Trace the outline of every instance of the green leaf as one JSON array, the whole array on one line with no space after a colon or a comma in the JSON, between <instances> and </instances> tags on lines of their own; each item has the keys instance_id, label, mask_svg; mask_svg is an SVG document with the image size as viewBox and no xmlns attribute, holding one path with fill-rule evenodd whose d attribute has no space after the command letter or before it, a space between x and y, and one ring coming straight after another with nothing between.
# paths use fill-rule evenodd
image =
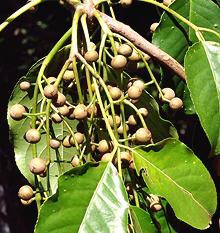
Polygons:
<instances>
[{"instance_id":1,"label":"green leaf","mask_svg":"<svg viewBox=\"0 0 220 233\"><path fill-rule=\"evenodd\" d=\"M23 105L28 108L30 113L32 108L33 102L34 85L32 85L28 92L20 90L19 85L20 81L28 81L33 84L35 83L43 58L31 67L26 76L21 78L15 86L10 98L8 106L8 122L10 130L10 140L14 146L15 158L16 163L20 171L31 184L34 184L34 176L29 170L28 165L31 159L33 158L32 153L32 145L25 141L24 136L26 132L30 127L31 119L27 117L19 121L13 120L9 115L10 107L18 103ZM55 57L52 64L48 67L45 73L51 76L56 76L62 64L65 60L65 50L61 50ZM52 149L50 150L51 154L51 160L57 160L58 152L61 159L70 160L76 151L75 147L69 148L64 148L61 144L61 147L56 151ZM56 190L57 186L57 179L59 174L58 163L52 162L50 165L50 183L53 194ZM47 146L46 139L46 134L44 130L45 129L41 129L41 139L39 143L37 143L37 155L42 158L46 158L46 150ZM54 133L57 138L62 139L65 133L67 135L67 129L63 122L58 124L52 124L52 126ZM72 168L71 164L61 164L61 167L64 172ZM73 130L76 128L77 120L67 120ZM42 102L42 97L39 93L38 98L38 110ZM42 182L46 189L46 179L42 177Z\"/></svg>"},{"instance_id":2,"label":"green leaf","mask_svg":"<svg viewBox=\"0 0 220 233\"><path fill-rule=\"evenodd\" d=\"M217 204L215 187L210 175L202 163L193 153L193 152L182 143L175 139L167 139L157 144L136 148L133 152L135 167L139 173L143 168L143 177L147 185L151 192L166 199L173 209L177 218L198 229L205 229L209 226L212 216L216 209Z\"/></svg>"},{"instance_id":3,"label":"green leaf","mask_svg":"<svg viewBox=\"0 0 220 233\"><path fill-rule=\"evenodd\" d=\"M130 206L130 215L132 220L133 230L134 228L134 233L156 233L158 232L157 229L154 224L151 218L150 214L142 209L135 206Z\"/></svg>"},{"instance_id":4,"label":"green leaf","mask_svg":"<svg viewBox=\"0 0 220 233\"><path fill-rule=\"evenodd\" d=\"M215 43L207 42L198 42L190 48L186 55L185 62L185 67L187 78L187 84L197 113L200 119L201 124L207 135L213 149L216 154L220 154L220 48L219 44Z\"/></svg>"},{"instance_id":5,"label":"green leaf","mask_svg":"<svg viewBox=\"0 0 220 233\"><path fill-rule=\"evenodd\" d=\"M153 43L169 54L177 60L182 63L186 52L189 46L193 43L198 41L193 30L191 29L184 23L170 14L165 12L161 17L160 24L153 36ZM183 1L177 0L169 7L184 17L197 26L204 27L214 30L220 33L220 10L218 6L210 0L187 0ZM216 36L208 32L204 32L203 34L206 40L215 41L219 40Z\"/></svg>"},{"instance_id":6,"label":"green leaf","mask_svg":"<svg viewBox=\"0 0 220 233\"><path fill-rule=\"evenodd\" d=\"M45 201L41 208L39 218L35 228L35 233L77 233L87 233L106 232L104 233L117 232L123 233L127 232L128 216L128 203L126 191L116 169L112 163L102 163L96 168L94 164L88 163L80 167L70 170L59 178L58 190L56 194Z\"/></svg>"}]
</instances>

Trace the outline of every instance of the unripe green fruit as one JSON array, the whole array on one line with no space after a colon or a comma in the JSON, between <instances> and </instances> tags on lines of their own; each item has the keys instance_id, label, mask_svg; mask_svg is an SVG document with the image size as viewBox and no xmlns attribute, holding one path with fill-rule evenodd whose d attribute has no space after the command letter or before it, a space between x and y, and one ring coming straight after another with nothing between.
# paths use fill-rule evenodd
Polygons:
<instances>
[{"instance_id":1,"label":"unripe green fruit","mask_svg":"<svg viewBox=\"0 0 220 233\"><path fill-rule=\"evenodd\" d=\"M31 84L30 82L26 81L22 81L19 85L19 86L22 91L26 91L30 88Z\"/></svg>"},{"instance_id":2,"label":"unripe green fruit","mask_svg":"<svg viewBox=\"0 0 220 233\"><path fill-rule=\"evenodd\" d=\"M112 159L112 153L106 153L101 157L101 161L104 162L110 162Z\"/></svg>"},{"instance_id":3,"label":"unripe green fruit","mask_svg":"<svg viewBox=\"0 0 220 233\"><path fill-rule=\"evenodd\" d=\"M138 119L137 115L130 115L128 119L128 124L132 126L136 126L138 123Z\"/></svg>"},{"instance_id":4,"label":"unripe green fruit","mask_svg":"<svg viewBox=\"0 0 220 233\"><path fill-rule=\"evenodd\" d=\"M173 89L169 88L164 88L163 87L162 92L164 96L164 98L168 99L169 100L173 99L175 96L175 91L174 93Z\"/></svg>"},{"instance_id":5,"label":"unripe green fruit","mask_svg":"<svg viewBox=\"0 0 220 233\"><path fill-rule=\"evenodd\" d=\"M26 110L24 106L20 104L17 104L13 105L10 109L10 113L9 113L12 119L13 118L15 120L21 120L23 118L23 114L26 113Z\"/></svg>"},{"instance_id":6,"label":"unripe green fruit","mask_svg":"<svg viewBox=\"0 0 220 233\"><path fill-rule=\"evenodd\" d=\"M119 127L121 123L121 117L117 115L115 115L115 121L116 127ZM112 128L114 127L114 121L112 116L110 115L109 114L108 119L109 123Z\"/></svg>"},{"instance_id":7,"label":"unripe green fruit","mask_svg":"<svg viewBox=\"0 0 220 233\"><path fill-rule=\"evenodd\" d=\"M98 149L100 153L106 153L110 151L112 147L110 142L106 140L101 140L98 145Z\"/></svg>"},{"instance_id":8,"label":"unripe green fruit","mask_svg":"<svg viewBox=\"0 0 220 233\"><path fill-rule=\"evenodd\" d=\"M122 69L126 66L127 62L126 56L125 58L123 55L116 55L116 56L112 58L111 63L112 68L117 69L115 70L120 70Z\"/></svg>"},{"instance_id":9,"label":"unripe green fruit","mask_svg":"<svg viewBox=\"0 0 220 233\"><path fill-rule=\"evenodd\" d=\"M181 109L183 106L183 102L180 98L176 97L172 99L171 100L169 104L169 105L171 109L176 110Z\"/></svg>"},{"instance_id":10,"label":"unripe green fruit","mask_svg":"<svg viewBox=\"0 0 220 233\"><path fill-rule=\"evenodd\" d=\"M88 62L96 62L98 60L99 56L98 52L94 50L89 50L91 51L87 51L84 56L85 60Z\"/></svg>"},{"instance_id":11,"label":"unripe green fruit","mask_svg":"<svg viewBox=\"0 0 220 233\"><path fill-rule=\"evenodd\" d=\"M139 111L143 117L147 117L148 115L148 110L145 108L139 108Z\"/></svg>"},{"instance_id":12,"label":"unripe green fruit","mask_svg":"<svg viewBox=\"0 0 220 233\"><path fill-rule=\"evenodd\" d=\"M135 86L131 86L128 90L128 96L129 98L134 100L139 99L142 93L142 90L139 90L141 89Z\"/></svg>"},{"instance_id":13,"label":"unripe green fruit","mask_svg":"<svg viewBox=\"0 0 220 233\"><path fill-rule=\"evenodd\" d=\"M58 123L62 122L62 118L58 113L54 113L51 115L51 119L52 119L54 123Z\"/></svg>"},{"instance_id":14,"label":"unripe green fruit","mask_svg":"<svg viewBox=\"0 0 220 233\"><path fill-rule=\"evenodd\" d=\"M84 134L80 133L81 132L76 132L74 135L75 139L77 143L78 144L82 144L84 142L85 138ZM70 141L71 145L75 146L75 142L73 137L71 135Z\"/></svg>"},{"instance_id":15,"label":"unripe green fruit","mask_svg":"<svg viewBox=\"0 0 220 233\"><path fill-rule=\"evenodd\" d=\"M117 130L118 134L124 135L123 134L123 125L121 124L118 128ZM129 129L129 126L126 124L125 123L125 127L126 133Z\"/></svg>"},{"instance_id":16,"label":"unripe green fruit","mask_svg":"<svg viewBox=\"0 0 220 233\"><path fill-rule=\"evenodd\" d=\"M150 26L150 29L151 33L155 32L157 28L159 25L160 24L156 22L154 23Z\"/></svg>"},{"instance_id":17,"label":"unripe green fruit","mask_svg":"<svg viewBox=\"0 0 220 233\"><path fill-rule=\"evenodd\" d=\"M56 82L56 78L51 76L52 77L50 77L47 79L49 84L53 84L52 85Z\"/></svg>"},{"instance_id":18,"label":"unripe green fruit","mask_svg":"<svg viewBox=\"0 0 220 233\"><path fill-rule=\"evenodd\" d=\"M68 148L72 146L70 142L71 135L67 135L63 140L62 143L64 147Z\"/></svg>"},{"instance_id":19,"label":"unripe green fruit","mask_svg":"<svg viewBox=\"0 0 220 233\"><path fill-rule=\"evenodd\" d=\"M77 155L76 155L72 158L71 163L71 164L73 167L77 167L78 166L80 161Z\"/></svg>"},{"instance_id":20,"label":"unripe green fruit","mask_svg":"<svg viewBox=\"0 0 220 233\"><path fill-rule=\"evenodd\" d=\"M120 2L122 6L122 7L126 8L130 6L132 4L133 0L120 0Z\"/></svg>"},{"instance_id":21,"label":"unripe green fruit","mask_svg":"<svg viewBox=\"0 0 220 233\"><path fill-rule=\"evenodd\" d=\"M41 136L40 132L36 129L30 129L26 132L25 137L26 141L33 144L39 142L41 138Z\"/></svg>"},{"instance_id":22,"label":"unripe green fruit","mask_svg":"<svg viewBox=\"0 0 220 233\"><path fill-rule=\"evenodd\" d=\"M117 100L120 99L121 95L122 95L122 91L117 87L112 87L110 88L109 89L109 93L111 97L113 100Z\"/></svg>"},{"instance_id":23,"label":"unripe green fruit","mask_svg":"<svg viewBox=\"0 0 220 233\"><path fill-rule=\"evenodd\" d=\"M59 92L58 91L57 97L53 100L53 104L58 107L60 107L64 105L66 101L66 99L65 95Z\"/></svg>"},{"instance_id":24,"label":"unripe green fruit","mask_svg":"<svg viewBox=\"0 0 220 233\"><path fill-rule=\"evenodd\" d=\"M138 87L142 92L145 88L144 82L141 80L138 79L133 82L133 86L134 86Z\"/></svg>"},{"instance_id":25,"label":"unripe green fruit","mask_svg":"<svg viewBox=\"0 0 220 233\"><path fill-rule=\"evenodd\" d=\"M118 53L126 57L129 57L132 53L133 50L132 49L129 45L125 44L121 44L123 45L120 45L118 49L117 48Z\"/></svg>"},{"instance_id":26,"label":"unripe green fruit","mask_svg":"<svg viewBox=\"0 0 220 233\"><path fill-rule=\"evenodd\" d=\"M55 98L56 97L58 93L58 89L57 86L50 84L49 84L45 86L44 89L44 96L49 99Z\"/></svg>"},{"instance_id":27,"label":"unripe green fruit","mask_svg":"<svg viewBox=\"0 0 220 233\"><path fill-rule=\"evenodd\" d=\"M80 120L82 120L86 118L88 113L87 114L87 109L85 105L83 104L78 104L75 108L73 112L75 119Z\"/></svg>"},{"instance_id":28,"label":"unripe green fruit","mask_svg":"<svg viewBox=\"0 0 220 233\"><path fill-rule=\"evenodd\" d=\"M50 139L50 140L49 144L51 148L56 149L58 149L60 147L61 143L59 140L55 139Z\"/></svg>"},{"instance_id":29,"label":"unripe green fruit","mask_svg":"<svg viewBox=\"0 0 220 233\"><path fill-rule=\"evenodd\" d=\"M33 190L29 185L25 185L21 187L18 192L18 196L19 198L27 201L28 200L32 198L34 194Z\"/></svg>"},{"instance_id":30,"label":"unripe green fruit","mask_svg":"<svg viewBox=\"0 0 220 233\"><path fill-rule=\"evenodd\" d=\"M140 61L141 58L139 54L134 50L133 49L132 54L127 58L131 61L135 61L136 62Z\"/></svg>"},{"instance_id":31,"label":"unripe green fruit","mask_svg":"<svg viewBox=\"0 0 220 233\"><path fill-rule=\"evenodd\" d=\"M68 81L70 81L74 79L75 77L74 78L74 74L73 70L67 70L64 72L63 79L63 80Z\"/></svg>"},{"instance_id":32,"label":"unripe green fruit","mask_svg":"<svg viewBox=\"0 0 220 233\"><path fill-rule=\"evenodd\" d=\"M36 158L32 159L29 163L29 170L34 174L39 174L37 175L44 173L46 170L46 161L44 159L40 158Z\"/></svg>"},{"instance_id":33,"label":"unripe green fruit","mask_svg":"<svg viewBox=\"0 0 220 233\"><path fill-rule=\"evenodd\" d=\"M135 136L135 138L137 142L142 143L146 143L150 141L151 137L151 133L148 129L144 128L140 128L136 131Z\"/></svg>"},{"instance_id":34,"label":"unripe green fruit","mask_svg":"<svg viewBox=\"0 0 220 233\"><path fill-rule=\"evenodd\" d=\"M63 115L63 116L67 116L69 114L69 110L70 111L68 106L66 105L62 105L64 106L58 107L58 109L59 113Z\"/></svg>"}]
</instances>

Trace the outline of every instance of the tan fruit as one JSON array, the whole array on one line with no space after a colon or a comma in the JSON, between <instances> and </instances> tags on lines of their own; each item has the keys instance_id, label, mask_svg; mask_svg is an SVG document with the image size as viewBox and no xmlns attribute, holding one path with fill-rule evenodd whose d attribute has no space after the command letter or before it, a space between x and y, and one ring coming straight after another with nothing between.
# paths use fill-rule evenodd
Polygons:
<instances>
[{"instance_id":1,"label":"tan fruit","mask_svg":"<svg viewBox=\"0 0 220 233\"><path fill-rule=\"evenodd\" d=\"M130 61L135 61L136 62L140 61L141 57L140 56L136 50L133 50L132 53L128 58Z\"/></svg>"},{"instance_id":2,"label":"tan fruit","mask_svg":"<svg viewBox=\"0 0 220 233\"><path fill-rule=\"evenodd\" d=\"M175 1L173 0L163 0L163 4L166 6L168 6L173 2Z\"/></svg>"},{"instance_id":3,"label":"tan fruit","mask_svg":"<svg viewBox=\"0 0 220 233\"><path fill-rule=\"evenodd\" d=\"M20 203L21 201L22 205L26 206L30 205L33 201L33 199L27 200L28 201L21 199L20 198Z\"/></svg>"},{"instance_id":4,"label":"tan fruit","mask_svg":"<svg viewBox=\"0 0 220 233\"><path fill-rule=\"evenodd\" d=\"M128 90L128 96L129 98L134 100L139 99L142 93L142 90L136 86L134 86L132 85Z\"/></svg>"},{"instance_id":5,"label":"tan fruit","mask_svg":"<svg viewBox=\"0 0 220 233\"><path fill-rule=\"evenodd\" d=\"M143 55L146 61L149 61L151 59L150 55L149 55L145 53L143 53Z\"/></svg>"},{"instance_id":6,"label":"tan fruit","mask_svg":"<svg viewBox=\"0 0 220 233\"><path fill-rule=\"evenodd\" d=\"M76 132L74 135L75 139L77 143L78 144L82 144L83 143L85 139L85 135L79 132ZM73 146L75 146L75 142L73 137L71 135L70 142Z\"/></svg>"},{"instance_id":7,"label":"tan fruit","mask_svg":"<svg viewBox=\"0 0 220 233\"><path fill-rule=\"evenodd\" d=\"M147 202L148 200L151 204L151 202L155 202L159 203L160 201L160 200L158 196L153 194L149 194L149 196L147 196Z\"/></svg>"},{"instance_id":8,"label":"tan fruit","mask_svg":"<svg viewBox=\"0 0 220 233\"><path fill-rule=\"evenodd\" d=\"M58 93L58 89L57 86L56 86L52 84L49 84L45 86L44 89L44 96L49 99L52 99L56 97Z\"/></svg>"},{"instance_id":9,"label":"tan fruit","mask_svg":"<svg viewBox=\"0 0 220 233\"><path fill-rule=\"evenodd\" d=\"M66 99L65 95L59 92L58 91L57 97L53 100L53 104L58 107L60 107L64 105L66 101Z\"/></svg>"},{"instance_id":10,"label":"tan fruit","mask_svg":"<svg viewBox=\"0 0 220 233\"><path fill-rule=\"evenodd\" d=\"M63 146L67 148L70 148L72 146L70 142L71 135L67 135L66 138L65 136L62 142Z\"/></svg>"},{"instance_id":11,"label":"tan fruit","mask_svg":"<svg viewBox=\"0 0 220 233\"><path fill-rule=\"evenodd\" d=\"M135 161L131 160L129 166L129 167L131 170L135 170L134 162Z\"/></svg>"},{"instance_id":12,"label":"tan fruit","mask_svg":"<svg viewBox=\"0 0 220 233\"><path fill-rule=\"evenodd\" d=\"M71 161L71 165L74 167L77 167L78 166L80 161L77 155L73 156L73 157Z\"/></svg>"},{"instance_id":13,"label":"tan fruit","mask_svg":"<svg viewBox=\"0 0 220 233\"><path fill-rule=\"evenodd\" d=\"M29 185L25 185L21 187L18 192L18 196L19 198L27 201L28 200L32 198L34 194L33 190Z\"/></svg>"},{"instance_id":14,"label":"tan fruit","mask_svg":"<svg viewBox=\"0 0 220 233\"><path fill-rule=\"evenodd\" d=\"M100 153L106 153L110 151L112 147L111 142L110 142L106 140L101 140L98 145L98 149Z\"/></svg>"},{"instance_id":15,"label":"tan fruit","mask_svg":"<svg viewBox=\"0 0 220 233\"><path fill-rule=\"evenodd\" d=\"M138 123L138 116L136 115L130 115L128 119L128 124L132 126L136 126Z\"/></svg>"},{"instance_id":16,"label":"tan fruit","mask_svg":"<svg viewBox=\"0 0 220 233\"><path fill-rule=\"evenodd\" d=\"M36 158L32 159L29 163L29 170L34 174L39 174L37 175L44 173L46 170L46 161L44 159L40 158Z\"/></svg>"},{"instance_id":17,"label":"tan fruit","mask_svg":"<svg viewBox=\"0 0 220 233\"><path fill-rule=\"evenodd\" d=\"M64 72L63 79L63 80L68 81L74 80L75 76L74 78L74 74L73 70L67 70Z\"/></svg>"},{"instance_id":18,"label":"tan fruit","mask_svg":"<svg viewBox=\"0 0 220 233\"><path fill-rule=\"evenodd\" d=\"M70 111L68 106L66 105L62 105L64 106L58 107L58 109L59 113L63 115L63 116L67 116L69 114L69 110Z\"/></svg>"},{"instance_id":19,"label":"tan fruit","mask_svg":"<svg viewBox=\"0 0 220 233\"><path fill-rule=\"evenodd\" d=\"M87 112L89 116L92 116L93 114L93 117L96 117L98 112L98 110L96 106L97 105L92 104L94 105L92 105L88 107L87 108Z\"/></svg>"},{"instance_id":20,"label":"tan fruit","mask_svg":"<svg viewBox=\"0 0 220 233\"><path fill-rule=\"evenodd\" d=\"M148 129L144 128L140 128L136 131L135 136L135 138L137 142L142 143L146 143L150 141L151 137L151 133Z\"/></svg>"},{"instance_id":21,"label":"tan fruit","mask_svg":"<svg viewBox=\"0 0 220 233\"><path fill-rule=\"evenodd\" d=\"M123 125L121 124L118 128L117 130L118 134L124 135L123 134ZM129 126L126 124L125 123L126 133L129 129Z\"/></svg>"},{"instance_id":22,"label":"tan fruit","mask_svg":"<svg viewBox=\"0 0 220 233\"><path fill-rule=\"evenodd\" d=\"M148 110L145 108L139 108L139 111L143 117L147 117L148 115Z\"/></svg>"},{"instance_id":23,"label":"tan fruit","mask_svg":"<svg viewBox=\"0 0 220 233\"><path fill-rule=\"evenodd\" d=\"M122 166L123 168L128 167L132 158L132 157L130 153L126 151L122 151L120 154L121 159L122 163Z\"/></svg>"},{"instance_id":24,"label":"tan fruit","mask_svg":"<svg viewBox=\"0 0 220 233\"><path fill-rule=\"evenodd\" d=\"M171 100L169 104L169 105L171 109L176 110L181 109L183 106L183 102L180 98L176 97L172 99Z\"/></svg>"},{"instance_id":25,"label":"tan fruit","mask_svg":"<svg viewBox=\"0 0 220 233\"><path fill-rule=\"evenodd\" d=\"M56 82L56 78L51 76L51 77L48 78L48 83L50 84L54 84Z\"/></svg>"},{"instance_id":26,"label":"tan fruit","mask_svg":"<svg viewBox=\"0 0 220 233\"><path fill-rule=\"evenodd\" d=\"M126 8L130 6L133 2L133 0L120 0L120 2L122 6L122 7Z\"/></svg>"},{"instance_id":27,"label":"tan fruit","mask_svg":"<svg viewBox=\"0 0 220 233\"><path fill-rule=\"evenodd\" d=\"M164 88L163 87L162 92L164 96L164 98L168 99L169 100L173 99L175 96L175 91L174 93L173 89L169 88Z\"/></svg>"},{"instance_id":28,"label":"tan fruit","mask_svg":"<svg viewBox=\"0 0 220 233\"><path fill-rule=\"evenodd\" d=\"M99 56L98 52L94 50L89 50L91 51L87 51L84 56L85 60L88 62L96 62L98 60Z\"/></svg>"},{"instance_id":29,"label":"tan fruit","mask_svg":"<svg viewBox=\"0 0 220 233\"><path fill-rule=\"evenodd\" d=\"M22 91L26 91L30 88L31 84L30 82L26 81L22 81L19 85L19 86Z\"/></svg>"},{"instance_id":30,"label":"tan fruit","mask_svg":"<svg viewBox=\"0 0 220 233\"><path fill-rule=\"evenodd\" d=\"M155 32L157 28L159 25L160 24L156 22L154 23L150 26L150 29L151 33Z\"/></svg>"},{"instance_id":31,"label":"tan fruit","mask_svg":"<svg viewBox=\"0 0 220 233\"><path fill-rule=\"evenodd\" d=\"M108 162L112 161L112 153L106 153L101 157L101 161L106 162Z\"/></svg>"},{"instance_id":32,"label":"tan fruit","mask_svg":"<svg viewBox=\"0 0 220 233\"><path fill-rule=\"evenodd\" d=\"M113 100L117 100L120 99L121 95L122 95L122 91L117 87L112 87L110 88L109 89L109 93L111 97Z\"/></svg>"},{"instance_id":33,"label":"tan fruit","mask_svg":"<svg viewBox=\"0 0 220 233\"><path fill-rule=\"evenodd\" d=\"M142 92L145 88L145 86L143 81L139 79L138 79L133 82L133 86L134 86L138 87Z\"/></svg>"},{"instance_id":34,"label":"tan fruit","mask_svg":"<svg viewBox=\"0 0 220 233\"><path fill-rule=\"evenodd\" d=\"M62 118L58 113L54 113L52 114L51 115L51 119L52 119L54 123L58 123L62 122Z\"/></svg>"},{"instance_id":35,"label":"tan fruit","mask_svg":"<svg viewBox=\"0 0 220 233\"><path fill-rule=\"evenodd\" d=\"M117 50L119 54L124 55L122 56L129 57L132 53L132 49L129 45L125 44L123 44L119 46Z\"/></svg>"},{"instance_id":36,"label":"tan fruit","mask_svg":"<svg viewBox=\"0 0 220 233\"><path fill-rule=\"evenodd\" d=\"M26 141L30 143L34 144L40 141L41 137L41 135L39 131L40 130L34 129L30 129L26 132L25 137Z\"/></svg>"},{"instance_id":37,"label":"tan fruit","mask_svg":"<svg viewBox=\"0 0 220 233\"><path fill-rule=\"evenodd\" d=\"M111 64L112 68L117 69L115 70L120 70L122 69L126 66L127 62L127 60L125 56L121 55L116 55L116 56L112 58Z\"/></svg>"},{"instance_id":38,"label":"tan fruit","mask_svg":"<svg viewBox=\"0 0 220 233\"><path fill-rule=\"evenodd\" d=\"M60 147L61 143L59 140L53 138L52 140L51 138L49 144L51 148L56 149L58 149Z\"/></svg>"},{"instance_id":39,"label":"tan fruit","mask_svg":"<svg viewBox=\"0 0 220 233\"><path fill-rule=\"evenodd\" d=\"M22 114L26 113L26 110L24 106L20 104L16 104L14 105L10 108L10 112L9 113L12 119L13 118L15 120L20 120L25 116Z\"/></svg>"},{"instance_id":40,"label":"tan fruit","mask_svg":"<svg viewBox=\"0 0 220 233\"><path fill-rule=\"evenodd\" d=\"M75 118L75 119L80 120L82 120L86 118L88 113L87 114L87 109L85 105L83 104L78 104L75 108L73 112L73 114Z\"/></svg>"},{"instance_id":41,"label":"tan fruit","mask_svg":"<svg viewBox=\"0 0 220 233\"><path fill-rule=\"evenodd\" d=\"M115 115L115 121L116 127L119 127L121 123L121 117L117 115ZM112 116L110 115L109 114L108 119L109 123L112 128L114 127L114 121Z\"/></svg>"},{"instance_id":42,"label":"tan fruit","mask_svg":"<svg viewBox=\"0 0 220 233\"><path fill-rule=\"evenodd\" d=\"M152 202L151 204L150 202L150 208L153 212L157 212L161 210L162 209L162 205L160 203L156 202Z\"/></svg>"}]
</instances>

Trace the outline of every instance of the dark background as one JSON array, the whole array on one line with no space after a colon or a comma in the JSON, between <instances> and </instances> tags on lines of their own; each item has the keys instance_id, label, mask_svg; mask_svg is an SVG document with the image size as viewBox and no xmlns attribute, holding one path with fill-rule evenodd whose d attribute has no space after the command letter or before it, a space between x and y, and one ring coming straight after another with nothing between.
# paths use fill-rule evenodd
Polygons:
<instances>
[{"instance_id":1,"label":"dark background","mask_svg":"<svg viewBox=\"0 0 220 233\"><path fill-rule=\"evenodd\" d=\"M17 196L19 187L27 183L18 170L15 164L13 151L13 147L10 145L6 115L7 109L7 103L14 85L27 71L30 66L40 58L46 55L61 36L71 25L71 14L66 9L61 7L55 2L48 2L40 6L36 12L29 12L20 17L4 30L0 35L0 233L32 233L36 219L36 208L34 204L28 207L22 206ZM213 177L217 186L220 180L215 175L212 169L210 161L206 160L209 149L209 145L196 116L187 117L180 113L176 115L174 124L180 129L183 123L187 126L185 133L181 135L181 140L193 148L194 152L203 160ZM149 28L152 22L158 21L159 17L155 8L150 6L143 7L143 4L134 4L132 8L124 9L116 6L116 14L117 18L130 25L145 37L150 38ZM0 5L0 22L2 22L12 13L26 3L22 0L9 0ZM216 214L212 228L203 232L218 233L218 214ZM178 229L179 232L201 232L194 229L189 228L183 224L179 224Z\"/></svg>"}]
</instances>

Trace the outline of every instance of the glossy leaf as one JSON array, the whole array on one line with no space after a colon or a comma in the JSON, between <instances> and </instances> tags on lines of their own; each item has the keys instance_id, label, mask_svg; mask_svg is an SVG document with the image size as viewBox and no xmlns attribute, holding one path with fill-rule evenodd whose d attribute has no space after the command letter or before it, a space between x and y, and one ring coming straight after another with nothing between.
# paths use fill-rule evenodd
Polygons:
<instances>
[{"instance_id":1,"label":"glossy leaf","mask_svg":"<svg viewBox=\"0 0 220 233\"><path fill-rule=\"evenodd\" d=\"M211 144L213 150L216 154L220 154L220 88L220 48L219 44L215 43L207 42L199 42L192 46L187 53L185 60L185 66L187 78L187 84L190 91L193 102L197 113L200 119L201 124L205 131Z\"/></svg>"},{"instance_id":2,"label":"glossy leaf","mask_svg":"<svg viewBox=\"0 0 220 233\"><path fill-rule=\"evenodd\" d=\"M175 213L176 217L194 227L200 229L205 229L209 226L212 216L216 209L216 193L214 184L208 172L202 163L193 153L193 152L182 143L174 139L167 139L155 145L135 148L133 153L135 165L138 172L143 171L143 177L148 187L152 193L164 197L169 202Z\"/></svg>"},{"instance_id":3,"label":"glossy leaf","mask_svg":"<svg viewBox=\"0 0 220 233\"><path fill-rule=\"evenodd\" d=\"M142 209L135 206L130 206L130 213L132 221L132 225L134 230L134 233L156 233L158 232L157 229L154 224L151 218L150 214Z\"/></svg>"},{"instance_id":4,"label":"glossy leaf","mask_svg":"<svg viewBox=\"0 0 220 233\"><path fill-rule=\"evenodd\" d=\"M31 118L27 117L19 121L14 120L10 117L8 113L8 121L10 129L10 140L14 146L15 158L16 163L20 171L31 184L34 184L34 175L30 172L28 167L29 161L33 158L32 153L32 145L25 141L24 136L26 132L30 127L31 122ZM28 81L33 84L36 80L40 67L42 63L42 60L40 60L31 67L26 76L21 78L15 86L10 98L8 106L8 112L10 111L11 106L18 103L23 105L28 108L28 111L31 112L33 104L33 99L34 85L32 85L28 92L20 90L19 85L20 81ZM58 152L61 159L71 160L72 157L76 151L73 147L69 149L65 148L61 145L61 147L57 151L50 149L51 156L51 160L57 160ZM54 59L52 64L48 67L46 74L53 75L55 76L60 68L61 65L65 58L64 50L61 50ZM53 194L56 190L57 186L57 178L60 173L59 170L58 163L52 162L50 165L50 183ZM37 143L37 156L42 158L46 158L46 150L47 146L46 139L46 134L44 129L41 129L41 139L39 143ZM58 124L52 124L53 131L56 137L62 140L65 134L67 134L67 129L63 122ZM60 168L62 172L66 171L72 168L69 164L61 164ZM77 121L73 120L67 120L70 125L74 131ZM38 98L38 110L42 102L42 97L39 93ZM42 178L42 182L46 185L46 179Z\"/></svg>"},{"instance_id":5,"label":"glossy leaf","mask_svg":"<svg viewBox=\"0 0 220 233\"><path fill-rule=\"evenodd\" d=\"M88 163L80 167L71 170L60 177L57 193L46 201L41 208L39 218L35 229L35 233L59 233L65 233L69 232L74 233L85 233L106 232L104 233L117 232L123 233L127 232L128 216L128 203L126 191L116 169L112 163L101 163L98 167L90 163Z\"/></svg>"}]
</instances>

